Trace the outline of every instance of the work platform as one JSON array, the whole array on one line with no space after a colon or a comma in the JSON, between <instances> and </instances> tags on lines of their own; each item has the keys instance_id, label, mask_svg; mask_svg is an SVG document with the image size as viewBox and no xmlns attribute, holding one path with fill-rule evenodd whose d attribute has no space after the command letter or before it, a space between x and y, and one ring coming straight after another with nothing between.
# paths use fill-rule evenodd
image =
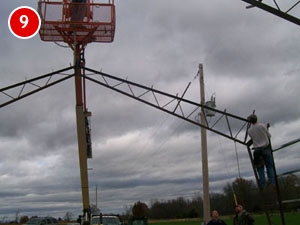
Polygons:
<instances>
[{"instance_id":1,"label":"work platform","mask_svg":"<svg viewBox=\"0 0 300 225\"><path fill-rule=\"evenodd\" d=\"M71 2L67 0L63 1L53 1L46 0L38 2L38 9L41 19L40 37L44 41L65 42L72 45L75 41L81 44L86 44L92 42L111 42L114 40L115 28L115 10L114 1L107 1L107 3L94 3L94 1L88 0L84 3Z\"/></svg>"}]
</instances>

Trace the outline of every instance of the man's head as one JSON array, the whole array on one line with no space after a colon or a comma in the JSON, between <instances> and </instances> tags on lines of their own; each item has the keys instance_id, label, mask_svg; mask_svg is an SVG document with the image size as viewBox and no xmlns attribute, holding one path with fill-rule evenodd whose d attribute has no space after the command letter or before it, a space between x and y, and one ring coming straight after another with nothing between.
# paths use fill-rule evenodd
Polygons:
<instances>
[{"instance_id":1,"label":"man's head","mask_svg":"<svg viewBox=\"0 0 300 225\"><path fill-rule=\"evenodd\" d=\"M211 217L214 219L218 219L219 215L217 210L213 210L211 213Z\"/></svg>"},{"instance_id":2,"label":"man's head","mask_svg":"<svg viewBox=\"0 0 300 225\"><path fill-rule=\"evenodd\" d=\"M235 209L235 211L237 214L241 212L242 210L243 212L243 206L241 205L236 205L234 209Z\"/></svg>"},{"instance_id":3,"label":"man's head","mask_svg":"<svg viewBox=\"0 0 300 225\"><path fill-rule=\"evenodd\" d=\"M257 123L257 116L255 114L251 114L248 118L249 121L253 124Z\"/></svg>"}]
</instances>

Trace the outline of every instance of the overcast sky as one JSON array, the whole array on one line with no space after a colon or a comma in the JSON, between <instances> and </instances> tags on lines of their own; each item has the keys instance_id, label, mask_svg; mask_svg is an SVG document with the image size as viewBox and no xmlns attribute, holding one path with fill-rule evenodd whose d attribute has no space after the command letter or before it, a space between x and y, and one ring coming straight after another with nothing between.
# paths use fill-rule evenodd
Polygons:
<instances>
[{"instance_id":1,"label":"overcast sky","mask_svg":"<svg viewBox=\"0 0 300 225\"><path fill-rule=\"evenodd\" d=\"M300 76L300 30L298 26L261 10L256 8L244 9L247 5L239 0L190 0L186 1L172 0L115 0L117 25L114 42L109 44L91 43L86 48L87 67L117 76L173 94L182 93L189 81L193 81L185 97L195 102L199 102L199 81L195 78L199 63L203 63L207 98L215 94L217 108L245 118L255 110L261 122L271 123L272 145L276 147L299 137L300 117L299 90ZM92 129L93 159L89 160L89 179L91 203L95 203L95 188L98 183L98 203L104 213L122 213L125 207L139 200L150 204L154 200L167 200L182 196L190 198L202 192L201 142L199 128L131 99L97 85L87 83L87 105L92 114L91 122ZM76 129L74 81L69 80L0 109L0 221L4 216L13 217L19 208L21 215L55 216L62 217L68 212L78 215L82 208ZM70 66L73 61L72 50L58 46L51 42L41 42L39 35L27 40L18 39L11 34L7 25L9 14L17 7L24 5L37 8L37 0L20 1L2 1L0 9L1 36L0 51L0 88ZM208 131L208 151L210 192L221 192L225 184L234 180L238 175L234 143ZM275 158L278 172L299 168L300 156L299 148L295 146L276 153ZM246 148L237 143L241 175L247 179L254 179ZM7 101L7 97L0 93L0 103ZM291 12L299 18L300 7ZM291 6L279 1L284 9Z\"/></svg>"}]
</instances>

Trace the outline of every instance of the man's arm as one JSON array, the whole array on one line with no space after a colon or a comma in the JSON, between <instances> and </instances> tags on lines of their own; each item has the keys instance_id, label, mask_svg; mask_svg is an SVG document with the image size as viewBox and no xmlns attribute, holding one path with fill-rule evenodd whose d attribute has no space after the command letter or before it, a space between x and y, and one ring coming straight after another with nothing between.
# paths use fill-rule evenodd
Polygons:
<instances>
[{"instance_id":1,"label":"man's arm","mask_svg":"<svg viewBox=\"0 0 300 225\"><path fill-rule=\"evenodd\" d=\"M271 138L271 134L267 128L265 124L263 124L264 129L269 138Z\"/></svg>"}]
</instances>

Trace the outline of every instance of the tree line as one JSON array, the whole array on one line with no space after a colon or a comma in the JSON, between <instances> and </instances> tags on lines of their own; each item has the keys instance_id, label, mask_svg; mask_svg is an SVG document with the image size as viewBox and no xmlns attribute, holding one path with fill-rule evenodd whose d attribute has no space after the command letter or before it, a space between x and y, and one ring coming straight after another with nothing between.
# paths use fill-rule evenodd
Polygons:
<instances>
[{"instance_id":1,"label":"tree line","mask_svg":"<svg viewBox=\"0 0 300 225\"><path fill-rule=\"evenodd\" d=\"M236 178L231 184L227 183L223 189L223 193L210 193L211 210L215 209L219 211L220 215L232 215L234 212L233 208L235 204L235 198L238 203L243 205L248 211L255 213L263 213L262 197L256 185L252 180L248 180L241 178ZM203 218L203 200L200 195L196 195L191 198L178 197L180 198L165 201L159 200L152 201L151 204L147 210L147 217L153 219L169 219L192 218ZM300 177L293 175L288 175L278 179L281 192L281 197L283 200L300 199ZM275 191L273 187L269 186L264 191L264 200L268 202L269 205L276 205L277 200ZM295 210L300 208L300 202L296 203L285 205L284 210ZM130 211L127 207L126 213L129 217ZM275 210L279 207L271 207L270 210Z\"/></svg>"}]
</instances>

